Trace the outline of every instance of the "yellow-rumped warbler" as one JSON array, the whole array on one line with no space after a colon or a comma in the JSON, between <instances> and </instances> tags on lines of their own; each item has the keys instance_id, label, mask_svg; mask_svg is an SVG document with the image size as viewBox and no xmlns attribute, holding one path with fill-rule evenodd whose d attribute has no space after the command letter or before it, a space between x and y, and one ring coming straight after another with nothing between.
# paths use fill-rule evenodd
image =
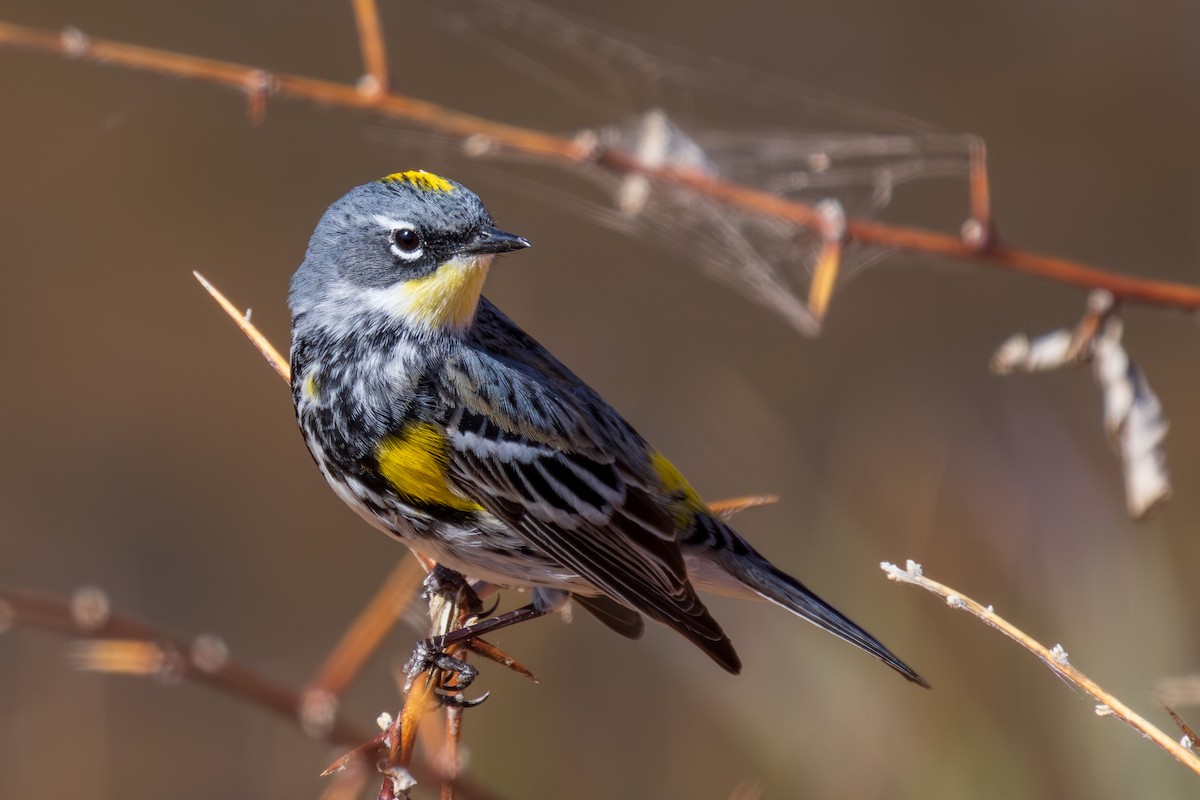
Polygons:
<instances>
[{"instance_id":1,"label":"yellow-rumped warbler","mask_svg":"<svg viewBox=\"0 0 1200 800\"><path fill-rule=\"evenodd\" d=\"M774 602L875 656L913 682L928 685L881 643L768 561L711 511L674 466L643 439L609 404L480 294L494 255L530 246L524 238L498 230L478 197L460 184L428 173L410 170L355 188L329 207L317 226L290 289L292 390L299 425L314 459L336 493L368 522L451 570L501 586L531 588L532 602L517 619L559 609L572 598L617 632L635 639L642 634L642 613L679 631L730 672L739 672L741 660L694 590Z\"/></svg>"}]
</instances>

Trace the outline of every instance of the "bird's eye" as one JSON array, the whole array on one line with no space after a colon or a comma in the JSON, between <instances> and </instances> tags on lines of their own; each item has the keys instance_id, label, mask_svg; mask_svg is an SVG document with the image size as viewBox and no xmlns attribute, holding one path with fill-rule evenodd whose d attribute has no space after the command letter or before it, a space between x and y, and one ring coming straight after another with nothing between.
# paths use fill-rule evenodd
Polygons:
<instances>
[{"instance_id":1,"label":"bird's eye","mask_svg":"<svg viewBox=\"0 0 1200 800\"><path fill-rule=\"evenodd\" d=\"M421 239L419 234L415 231L409 228L402 228L394 231L392 235L393 240L397 248L401 251L407 253L411 253L417 250L421 244Z\"/></svg>"}]
</instances>

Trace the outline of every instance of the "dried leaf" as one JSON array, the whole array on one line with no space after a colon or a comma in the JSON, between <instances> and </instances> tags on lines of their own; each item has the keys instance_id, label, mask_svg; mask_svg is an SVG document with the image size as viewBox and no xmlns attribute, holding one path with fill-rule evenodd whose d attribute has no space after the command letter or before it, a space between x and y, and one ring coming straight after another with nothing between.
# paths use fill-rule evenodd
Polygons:
<instances>
[{"instance_id":1,"label":"dried leaf","mask_svg":"<svg viewBox=\"0 0 1200 800\"><path fill-rule=\"evenodd\" d=\"M1087 311L1073 330L1060 329L1031 340L1022 334L1014 335L998 349L991 361L992 370L1001 374L1042 371L1091 362L1095 379L1102 395L1104 429L1121 456L1125 480L1127 509L1133 519L1143 519L1171 496L1171 488L1163 443L1169 426L1160 403L1139 367L1130 359L1122 344L1123 323L1116 314L1115 300L1109 292L1095 291L1089 296Z\"/></svg>"},{"instance_id":2,"label":"dried leaf","mask_svg":"<svg viewBox=\"0 0 1200 800\"><path fill-rule=\"evenodd\" d=\"M998 374L1010 374L1016 372L1033 372L1054 370L1074 363L1068 358L1071 354L1072 332L1066 329L1060 329L1031 340L1025 334L1017 334L1009 338L997 349L990 362L991 369Z\"/></svg>"},{"instance_id":3,"label":"dried leaf","mask_svg":"<svg viewBox=\"0 0 1200 800\"><path fill-rule=\"evenodd\" d=\"M1101 336L1096 341L1093 353L1093 371L1104 398L1104 428L1121 455L1125 476L1127 509L1133 519L1143 519L1171 496L1171 488L1163 443L1169 427L1158 398L1151 389L1141 369L1130 360L1120 340L1122 330L1119 320L1110 320Z\"/></svg>"},{"instance_id":4,"label":"dried leaf","mask_svg":"<svg viewBox=\"0 0 1200 800\"><path fill-rule=\"evenodd\" d=\"M1193 744L1199 741L1195 732L1188 723L1169 706L1164 704L1164 708L1180 730L1185 736L1187 741ZM1184 745L1190 748L1193 745Z\"/></svg>"}]
</instances>

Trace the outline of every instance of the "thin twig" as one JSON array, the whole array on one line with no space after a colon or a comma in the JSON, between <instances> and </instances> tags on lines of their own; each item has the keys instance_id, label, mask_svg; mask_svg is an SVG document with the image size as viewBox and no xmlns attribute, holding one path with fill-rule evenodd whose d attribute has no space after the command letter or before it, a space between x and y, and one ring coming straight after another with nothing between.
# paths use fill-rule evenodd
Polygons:
<instances>
[{"instance_id":1,"label":"thin twig","mask_svg":"<svg viewBox=\"0 0 1200 800\"><path fill-rule=\"evenodd\" d=\"M350 85L289 74L268 72L251 66L84 36L76 30L60 32L0 22L0 45L22 47L61 56L202 80L243 90L259 104L265 92L351 109L368 110L388 118L408 121L448 135L487 141L509 152L572 166L586 164L598 166L620 175L638 175L752 212L785 220L805 229L821 230L821 213L812 205L694 171L649 166L630 153L596 147L594 143L497 122L397 93L369 95ZM846 220L846 243L934 255L999 268L1069 285L1106 290L1125 301L1188 309L1200 309L1200 287L1123 275L1067 259L1002 246L989 231L978 231L963 238L928 230L861 219ZM972 179L971 222L991 228L991 210L985 197L987 182L975 173ZM976 158L975 172L983 167Z\"/></svg>"},{"instance_id":2,"label":"thin twig","mask_svg":"<svg viewBox=\"0 0 1200 800\"><path fill-rule=\"evenodd\" d=\"M823 321L835 286L841 263L846 233L846 218L843 208L838 201L830 199L819 203L817 207L821 213L824 221L820 231L822 244L817 256L809 288L808 309L814 319L819 323Z\"/></svg>"},{"instance_id":3,"label":"thin twig","mask_svg":"<svg viewBox=\"0 0 1200 800\"><path fill-rule=\"evenodd\" d=\"M382 26L375 0L352 0L365 71L364 80L360 85L359 89L369 96L376 97L387 94L391 88Z\"/></svg>"},{"instance_id":4,"label":"thin twig","mask_svg":"<svg viewBox=\"0 0 1200 800\"><path fill-rule=\"evenodd\" d=\"M109 614L97 624L81 625L70 600L48 593L12 587L0 587L0 602L10 606L13 624L50 630L86 639L115 640L134 640L154 645L160 652L160 662L171 675L218 689L280 714L299 724L305 723L301 714L303 693L283 686L268 677L226 658L220 662L201 668L190 655L191 645L154 626L126 616ZM341 715L336 713L320 738L339 743L357 743L369 735Z\"/></svg>"},{"instance_id":5,"label":"thin twig","mask_svg":"<svg viewBox=\"0 0 1200 800\"><path fill-rule=\"evenodd\" d=\"M405 794L410 787L408 771L412 761L417 735L422 718L435 706L438 693L454 693L458 684L458 675L431 664L422 674L408 676L408 692L405 703L389 732L389 750L380 768L386 777L379 796L384 798L390 789ZM468 624L477 612L466 599L475 595L465 583L456 590L431 592L428 596L431 638L442 637ZM447 706L447 731L446 746L440 754L431 749L438 761L437 770L446 776L441 791L442 797L453 796L460 762L458 748L461 737L461 710ZM467 653L461 645L454 645L446 649L447 654L465 663Z\"/></svg>"},{"instance_id":6,"label":"thin twig","mask_svg":"<svg viewBox=\"0 0 1200 800\"><path fill-rule=\"evenodd\" d=\"M709 508L719 516L726 520L743 511L767 505L774 504L779 501L779 497L772 495L760 495L758 496L747 496L720 500L709 503Z\"/></svg>"},{"instance_id":7,"label":"thin twig","mask_svg":"<svg viewBox=\"0 0 1200 800\"><path fill-rule=\"evenodd\" d=\"M290 366L287 360L282 355L250 321L249 313L243 313L236 307L200 273L194 271L193 275L227 313L256 347L268 362L285 381L290 383Z\"/></svg>"},{"instance_id":8,"label":"thin twig","mask_svg":"<svg viewBox=\"0 0 1200 800\"><path fill-rule=\"evenodd\" d=\"M969 177L969 191L970 217L961 231L962 238L969 245L984 251L995 244L995 226L991 210L990 181L986 157L986 147L980 139L973 139L970 156Z\"/></svg>"},{"instance_id":9,"label":"thin twig","mask_svg":"<svg viewBox=\"0 0 1200 800\"><path fill-rule=\"evenodd\" d=\"M1040 659L1058 676L1083 690L1100 703L1095 710L1100 716L1115 716L1151 740L1196 774L1200 776L1200 757L1135 712L1069 663L1067 653L1060 644L1048 649L1011 623L997 615L991 606L985 606L940 583L924 577L920 565L908 560L905 570L886 561L880 565L890 579L898 582L914 584L944 598L951 607L967 611L1015 641Z\"/></svg>"},{"instance_id":10,"label":"thin twig","mask_svg":"<svg viewBox=\"0 0 1200 800\"><path fill-rule=\"evenodd\" d=\"M365 795L364 792L369 780L373 779L375 771L372 765L365 760L356 760L354 763L331 775L327 785L317 800L358 800Z\"/></svg>"},{"instance_id":11,"label":"thin twig","mask_svg":"<svg viewBox=\"0 0 1200 800\"><path fill-rule=\"evenodd\" d=\"M462 721L463 709L451 706L446 708L445 745L439 766L451 778L456 778L461 769L461 761L460 748L462 732ZM453 780L443 781L440 794L441 800L455 800L455 794L456 786Z\"/></svg>"},{"instance_id":12,"label":"thin twig","mask_svg":"<svg viewBox=\"0 0 1200 800\"><path fill-rule=\"evenodd\" d=\"M1163 704L1163 707L1182 732L1186 738L1186 742L1181 742L1181 746L1190 743L1189 750L1199 741L1195 732L1187 722L1169 705Z\"/></svg>"},{"instance_id":13,"label":"thin twig","mask_svg":"<svg viewBox=\"0 0 1200 800\"><path fill-rule=\"evenodd\" d=\"M188 681L215 689L283 716L322 740L348 745L366 741L370 735L335 710L327 725L317 728L304 718L304 703L307 692L291 689L275 680L224 656L217 660L205 659L194 642L189 644L156 627L136 619L107 611L90 619L81 614L77 603L54 594L0 585L0 603L6 622L18 626L52 631L89 640L90 649L76 655L80 666L99 668L110 662L110 656L130 652L129 643L141 645L139 652L153 657L143 662L156 669L139 669L140 674L154 674ZM449 776L440 770L419 765L412 769L421 781L438 782L451 781L462 797L477 800L496 800L492 792L460 776ZM364 754L356 751L342 766L346 766Z\"/></svg>"}]
</instances>

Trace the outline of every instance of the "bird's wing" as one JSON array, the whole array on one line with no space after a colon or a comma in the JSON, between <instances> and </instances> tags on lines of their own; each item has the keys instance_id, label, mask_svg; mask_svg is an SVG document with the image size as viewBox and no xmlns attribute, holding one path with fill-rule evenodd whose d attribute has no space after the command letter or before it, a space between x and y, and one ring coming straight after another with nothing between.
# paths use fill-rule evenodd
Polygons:
<instances>
[{"instance_id":1,"label":"bird's wing","mask_svg":"<svg viewBox=\"0 0 1200 800\"><path fill-rule=\"evenodd\" d=\"M469 350L449 359L441 375L442 408L454 409L444 419L450 449L448 471L454 488L498 517L530 543L606 595L677 629L727 668L736 670L737 658L730 643L689 584L673 518L661 500L661 489L653 479L646 444L612 409L581 383L561 381L518 364L503 361Z\"/></svg>"}]
</instances>

